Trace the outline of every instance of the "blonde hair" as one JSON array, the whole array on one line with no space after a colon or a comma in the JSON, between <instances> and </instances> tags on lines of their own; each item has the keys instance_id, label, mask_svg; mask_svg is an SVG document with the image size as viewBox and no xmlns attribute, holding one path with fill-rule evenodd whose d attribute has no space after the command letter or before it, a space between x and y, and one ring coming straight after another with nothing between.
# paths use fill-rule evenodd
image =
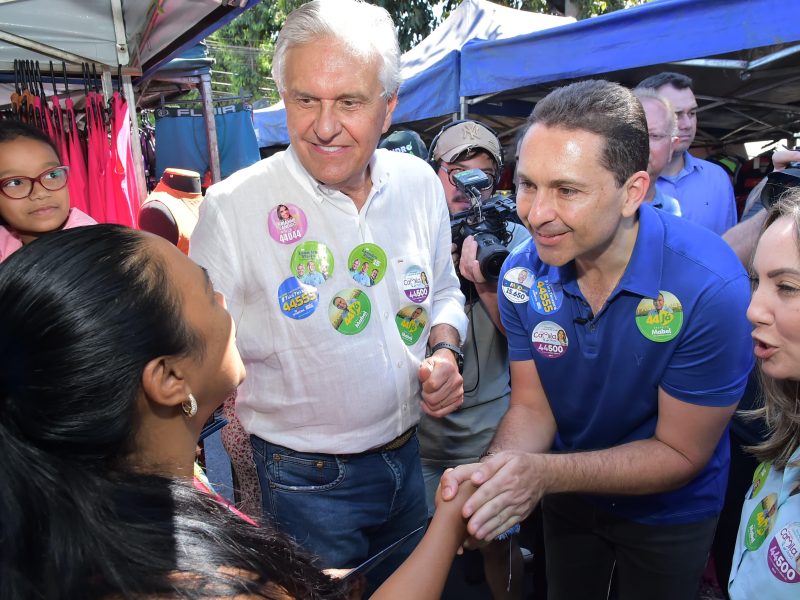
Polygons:
<instances>
[{"instance_id":1,"label":"blonde hair","mask_svg":"<svg viewBox=\"0 0 800 600\"><path fill-rule=\"evenodd\" d=\"M783 469L787 466L800 466L800 461L789 464L790 457L800 444L800 381L772 378L759 369L759 375L764 403L762 407L751 411L743 411L743 416L753 419L761 418L765 420L768 430L767 439L758 445L746 448L761 461L771 461L776 469ZM798 254L800 254L800 187L789 189L770 210L762 228L762 233L779 218L788 216L793 220Z\"/></svg>"}]
</instances>

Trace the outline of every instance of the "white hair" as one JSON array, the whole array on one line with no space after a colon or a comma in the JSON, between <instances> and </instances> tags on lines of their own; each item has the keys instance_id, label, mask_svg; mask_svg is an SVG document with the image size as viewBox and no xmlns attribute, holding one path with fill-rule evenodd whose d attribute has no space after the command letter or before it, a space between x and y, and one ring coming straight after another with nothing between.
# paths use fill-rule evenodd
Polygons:
<instances>
[{"instance_id":1,"label":"white hair","mask_svg":"<svg viewBox=\"0 0 800 600\"><path fill-rule=\"evenodd\" d=\"M277 38L272 63L272 76L281 95L285 91L284 76L286 53L291 47L308 44L322 38L333 38L340 42L358 59L365 61L380 57L379 79L384 91L383 96L388 99L397 93L401 83L400 66L400 52L396 29L389 13L383 8L358 0L314 0L295 9L287 18Z\"/></svg>"},{"instance_id":2,"label":"white hair","mask_svg":"<svg viewBox=\"0 0 800 600\"><path fill-rule=\"evenodd\" d=\"M677 126L677 121L674 109L670 101L665 97L652 88L642 87L637 87L632 90L633 95L641 102L645 99L650 99L661 104L667 114L669 133L673 137L677 135L678 131Z\"/></svg>"}]
</instances>

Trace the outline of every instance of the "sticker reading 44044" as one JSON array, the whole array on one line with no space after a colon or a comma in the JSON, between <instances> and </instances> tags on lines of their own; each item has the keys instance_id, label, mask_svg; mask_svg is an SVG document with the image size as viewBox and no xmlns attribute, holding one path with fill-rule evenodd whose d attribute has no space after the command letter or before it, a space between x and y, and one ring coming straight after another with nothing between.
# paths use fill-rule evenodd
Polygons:
<instances>
[{"instance_id":1,"label":"sticker reading 44044","mask_svg":"<svg viewBox=\"0 0 800 600\"><path fill-rule=\"evenodd\" d=\"M368 324L371 312L371 303L366 293L360 289L350 288L341 290L335 294L329 306L329 318L334 328L340 333L347 335L353 335L362 331Z\"/></svg>"},{"instance_id":2,"label":"sticker reading 44044","mask_svg":"<svg viewBox=\"0 0 800 600\"><path fill-rule=\"evenodd\" d=\"M421 335L425 328L428 319L426 311L420 306L410 305L400 309L396 315L395 319L402 341L409 346L414 345L420 339Z\"/></svg>"},{"instance_id":3,"label":"sticker reading 44044","mask_svg":"<svg viewBox=\"0 0 800 600\"><path fill-rule=\"evenodd\" d=\"M517 304L522 304L527 302L529 298L531 285L533 279L529 270L522 267L515 267L508 270L503 277L502 286L502 290L505 297L511 302Z\"/></svg>"},{"instance_id":4,"label":"sticker reading 44044","mask_svg":"<svg viewBox=\"0 0 800 600\"><path fill-rule=\"evenodd\" d=\"M290 244L299 241L305 235L308 226L305 214L300 208L293 204L279 204L270 211L268 218L268 228L270 236L276 241L283 244Z\"/></svg>"},{"instance_id":5,"label":"sticker reading 44044","mask_svg":"<svg viewBox=\"0 0 800 600\"><path fill-rule=\"evenodd\" d=\"M555 312L559 310L562 304L563 298L563 292L560 283L553 284L545 278L537 278L531 289L530 298L530 304L533 309L540 314L547 315Z\"/></svg>"},{"instance_id":6,"label":"sticker reading 44044","mask_svg":"<svg viewBox=\"0 0 800 600\"><path fill-rule=\"evenodd\" d=\"M318 296L316 289L312 286L304 284L293 277L289 277L282 282L278 290L278 300L280 308L284 315L297 320L304 319L311 315L315 310L319 303Z\"/></svg>"},{"instance_id":7,"label":"sticker reading 44044","mask_svg":"<svg viewBox=\"0 0 800 600\"><path fill-rule=\"evenodd\" d=\"M655 342L666 342L675 338L681 330L683 319L683 311L681 303L675 295L667 291L661 290L655 298L646 298L641 300L636 309L635 319L638 329L648 339Z\"/></svg>"},{"instance_id":8,"label":"sticker reading 44044","mask_svg":"<svg viewBox=\"0 0 800 600\"><path fill-rule=\"evenodd\" d=\"M543 356L547 358L558 358L566 354L568 347L568 340L565 329L555 322L549 321L541 321L533 330L531 340L534 348Z\"/></svg>"}]
</instances>

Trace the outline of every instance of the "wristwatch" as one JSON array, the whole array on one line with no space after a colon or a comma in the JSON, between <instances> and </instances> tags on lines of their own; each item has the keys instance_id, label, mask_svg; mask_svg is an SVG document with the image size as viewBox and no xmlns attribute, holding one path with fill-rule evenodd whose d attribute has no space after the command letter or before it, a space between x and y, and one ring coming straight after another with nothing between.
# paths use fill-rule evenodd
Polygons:
<instances>
[{"instance_id":1,"label":"wristwatch","mask_svg":"<svg viewBox=\"0 0 800 600\"><path fill-rule=\"evenodd\" d=\"M446 342L439 342L430 348L430 355L431 355L440 349L448 349L454 353L459 374L463 374L464 358L463 353L459 347L453 344Z\"/></svg>"}]
</instances>

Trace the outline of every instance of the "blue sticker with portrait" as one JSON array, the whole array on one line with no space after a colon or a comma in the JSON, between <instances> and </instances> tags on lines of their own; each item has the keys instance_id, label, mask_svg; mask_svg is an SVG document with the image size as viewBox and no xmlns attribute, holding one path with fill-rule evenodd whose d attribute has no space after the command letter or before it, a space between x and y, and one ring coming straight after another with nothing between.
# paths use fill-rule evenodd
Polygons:
<instances>
[{"instance_id":1,"label":"blue sticker with portrait","mask_svg":"<svg viewBox=\"0 0 800 600\"><path fill-rule=\"evenodd\" d=\"M531 287L529 302L532 308L538 313L544 315L548 315L554 313L560 309L563 301L563 291L560 283L552 283L547 279L543 277L536 279Z\"/></svg>"},{"instance_id":2,"label":"blue sticker with portrait","mask_svg":"<svg viewBox=\"0 0 800 600\"><path fill-rule=\"evenodd\" d=\"M278 289L278 300L280 308L283 314L288 317L297 320L305 319L314 313L319 303L319 297L317 289L313 286L302 283L296 277L289 277L282 282Z\"/></svg>"}]
</instances>

